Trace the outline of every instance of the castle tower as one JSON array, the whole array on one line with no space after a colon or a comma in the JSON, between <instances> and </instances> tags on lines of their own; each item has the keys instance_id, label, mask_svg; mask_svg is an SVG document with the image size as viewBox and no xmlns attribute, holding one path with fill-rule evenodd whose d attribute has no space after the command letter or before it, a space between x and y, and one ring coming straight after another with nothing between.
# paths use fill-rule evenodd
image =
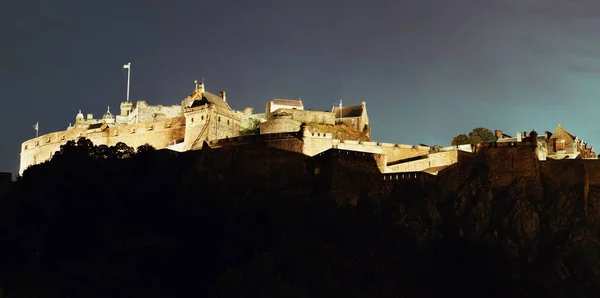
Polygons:
<instances>
[{"instance_id":1,"label":"castle tower","mask_svg":"<svg viewBox=\"0 0 600 298\"><path fill-rule=\"evenodd\" d=\"M107 112L104 115L102 119L107 123L115 123L115 117L111 114L109 105L107 108Z\"/></svg>"},{"instance_id":2,"label":"castle tower","mask_svg":"<svg viewBox=\"0 0 600 298\"><path fill-rule=\"evenodd\" d=\"M84 121L84 116L81 111L80 109L78 113L76 116L76 123L82 121Z\"/></svg>"},{"instance_id":3,"label":"castle tower","mask_svg":"<svg viewBox=\"0 0 600 298\"><path fill-rule=\"evenodd\" d=\"M132 102L122 102L120 105L120 116L128 116L133 110L134 106Z\"/></svg>"}]
</instances>

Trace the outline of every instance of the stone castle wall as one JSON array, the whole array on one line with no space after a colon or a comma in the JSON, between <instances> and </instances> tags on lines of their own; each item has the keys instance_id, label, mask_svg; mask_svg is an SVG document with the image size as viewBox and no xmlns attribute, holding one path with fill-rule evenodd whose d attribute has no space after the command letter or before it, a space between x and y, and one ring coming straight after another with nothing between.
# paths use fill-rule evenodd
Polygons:
<instances>
[{"instance_id":1,"label":"stone castle wall","mask_svg":"<svg viewBox=\"0 0 600 298\"><path fill-rule=\"evenodd\" d=\"M299 131L303 123L310 123L330 125L335 125L335 118L332 112L328 112L280 108L272 113L267 114L267 119L260 124L260 134L288 132L295 132Z\"/></svg>"},{"instance_id":2,"label":"stone castle wall","mask_svg":"<svg viewBox=\"0 0 600 298\"><path fill-rule=\"evenodd\" d=\"M537 181L539 172L538 162L536 151L534 146L517 146L513 147L508 147L486 148L480 152L487 156L492 187L498 188L505 187L515 182L514 177L521 179L521 183L525 181Z\"/></svg>"},{"instance_id":3,"label":"stone castle wall","mask_svg":"<svg viewBox=\"0 0 600 298\"><path fill-rule=\"evenodd\" d=\"M41 163L51 159L55 152L60 151L60 146L67 143L70 140L75 140L82 136L89 139L96 145L102 145L113 146L120 142L124 143L131 147L135 148L148 143L158 149L165 148L174 143L178 143L183 142L185 131L185 118L181 116L179 117L149 122L145 122L109 127L101 131L82 128L73 128L68 130L46 134L27 141L22 144L20 168L20 175L28 167L32 165Z\"/></svg>"},{"instance_id":4,"label":"stone castle wall","mask_svg":"<svg viewBox=\"0 0 600 298\"><path fill-rule=\"evenodd\" d=\"M210 141L208 146L203 146L202 153L204 164L211 169L212 173L229 181L236 181L228 187L235 191L250 195L263 193L296 194L302 192L305 173L304 161L306 156L300 152L302 147L302 141L295 136L288 134L275 134L262 136L256 135L246 136Z\"/></svg>"},{"instance_id":5,"label":"stone castle wall","mask_svg":"<svg viewBox=\"0 0 600 298\"><path fill-rule=\"evenodd\" d=\"M382 154L386 155L387 163L391 163L410 158L421 156L425 156L429 153L430 149L429 147L400 144L369 142L346 140L333 140L334 147L340 149Z\"/></svg>"},{"instance_id":6,"label":"stone castle wall","mask_svg":"<svg viewBox=\"0 0 600 298\"><path fill-rule=\"evenodd\" d=\"M422 171L428 168L434 167L445 166L451 165L458 162L458 151L448 151L446 152L442 152L434 153L427 155L423 155L424 159L415 160L388 166L386 172L390 173L401 172L411 172Z\"/></svg>"},{"instance_id":7,"label":"stone castle wall","mask_svg":"<svg viewBox=\"0 0 600 298\"><path fill-rule=\"evenodd\" d=\"M335 123L335 115L331 112L320 111L308 110L301 110L280 108L273 112L268 115L267 121L278 118L277 114L278 115L285 114L292 119L304 123L312 123L334 125Z\"/></svg>"},{"instance_id":8,"label":"stone castle wall","mask_svg":"<svg viewBox=\"0 0 600 298\"><path fill-rule=\"evenodd\" d=\"M239 136L239 133L243 116L241 112L221 110L213 106L202 106L197 108L187 109L185 113L186 120L185 143L184 147L188 150L196 149L200 148L204 140L212 140L235 137Z\"/></svg>"},{"instance_id":9,"label":"stone castle wall","mask_svg":"<svg viewBox=\"0 0 600 298\"><path fill-rule=\"evenodd\" d=\"M283 132L296 132L300 130L302 122L289 118L287 119L283 118L278 119L271 119L264 122L260 123L260 134L282 133Z\"/></svg>"},{"instance_id":10,"label":"stone castle wall","mask_svg":"<svg viewBox=\"0 0 600 298\"><path fill-rule=\"evenodd\" d=\"M163 120L169 118L173 118L181 116L183 111L181 105L173 105L169 106L157 105L148 105L146 101L138 101L136 107L129 116L129 123L138 122L145 122L157 120ZM135 119L139 113L139 120Z\"/></svg>"}]
</instances>

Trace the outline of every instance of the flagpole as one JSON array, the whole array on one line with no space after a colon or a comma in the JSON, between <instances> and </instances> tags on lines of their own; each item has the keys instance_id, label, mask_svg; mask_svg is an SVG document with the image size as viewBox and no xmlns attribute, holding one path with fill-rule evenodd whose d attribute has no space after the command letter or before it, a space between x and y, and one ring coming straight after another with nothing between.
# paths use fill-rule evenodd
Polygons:
<instances>
[{"instance_id":1,"label":"flagpole","mask_svg":"<svg viewBox=\"0 0 600 298\"><path fill-rule=\"evenodd\" d=\"M127 102L129 102L130 96L130 75L131 69L131 65L130 61L127 65L128 72L127 89Z\"/></svg>"},{"instance_id":2,"label":"flagpole","mask_svg":"<svg viewBox=\"0 0 600 298\"><path fill-rule=\"evenodd\" d=\"M343 116L341 115L343 115L342 110L342 100L344 99L340 99L340 122L344 122L342 120Z\"/></svg>"}]
</instances>

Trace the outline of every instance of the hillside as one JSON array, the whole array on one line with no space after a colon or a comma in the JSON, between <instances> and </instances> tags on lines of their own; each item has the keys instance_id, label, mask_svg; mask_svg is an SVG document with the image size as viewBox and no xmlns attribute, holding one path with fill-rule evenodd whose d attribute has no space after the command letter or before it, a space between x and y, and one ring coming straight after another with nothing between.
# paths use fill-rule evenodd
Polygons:
<instances>
[{"instance_id":1,"label":"hillside","mask_svg":"<svg viewBox=\"0 0 600 298\"><path fill-rule=\"evenodd\" d=\"M72 148L50 162L28 170L0 201L0 287L6 297L189 297L189 292L205 297L437 297L444 296L473 297L596 297L600 288L598 251L600 247L600 181L594 164L584 161L539 164L525 160L532 149L522 148L484 153L447 170L440 179L428 184L417 180L390 184L391 190L384 198L365 192L352 204L332 199L331 193L312 184L311 179L294 174L299 191L293 193L269 186L269 182L256 178L255 185L266 185L263 192L249 192L228 178L227 173L205 166L200 151L178 154L167 151L147 151L135 154L126 148L118 150L98 150L86 146ZM514 155L526 166L514 167L505 161ZM279 161L269 166L287 167L280 160L282 155L272 154ZM251 168L245 168L245 178L256 176ZM245 156L242 149L237 158Z\"/></svg>"}]
</instances>

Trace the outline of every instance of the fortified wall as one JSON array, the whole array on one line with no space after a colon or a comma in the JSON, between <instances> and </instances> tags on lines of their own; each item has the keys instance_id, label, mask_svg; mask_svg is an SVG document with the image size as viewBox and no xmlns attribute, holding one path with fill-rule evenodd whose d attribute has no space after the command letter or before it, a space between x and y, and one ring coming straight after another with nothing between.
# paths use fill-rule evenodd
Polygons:
<instances>
[{"instance_id":1,"label":"fortified wall","mask_svg":"<svg viewBox=\"0 0 600 298\"><path fill-rule=\"evenodd\" d=\"M267 120L260 124L260 133L262 134L286 132L296 132L300 130L303 123L311 123L329 125L335 125L335 118L333 112L327 112L281 108L280 108L267 115Z\"/></svg>"},{"instance_id":2,"label":"fortified wall","mask_svg":"<svg viewBox=\"0 0 600 298\"><path fill-rule=\"evenodd\" d=\"M96 145L102 145L113 146L120 142L126 143L127 145L135 148L148 143L158 149L167 147L183 142L185 133L185 119L182 115L178 117L150 122L143 122L120 126L115 126L111 127L104 123L99 123L95 126L90 126L87 128L82 128L74 127L69 130L47 134L38 137L27 141L22 144L20 168L20 174L30 165L41 163L51 159L55 152L60 151L60 146L65 144L70 140L75 140L81 137L89 138Z\"/></svg>"},{"instance_id":3,"label":"fortified wall","mask_svg":"<svg viewBox=\"0 0 600 298\"><path fill-rule=\"evenodd\" d=\"M101 119L96 119L90 114L85 118L81 111L77 114L74 126L69 125L68 130L43 135L27 141L22 144L21 152L20 175L27 167L49 160L59 150L61 145L65 144L70 140L76 140L83 137L90 139L95 145L103 145L112 146L120 142L124 143L134 148L145 144L149 144L158 149L166 148L177 151L191 150L200 148L203 141L238 136L243 113L230 108L226 100L226 92L221 92L219 96L205 91L204 84L199 84L191 95L182 101L181 105L164 106L160 105L151 106L144 101L138 101L136 107L130 102L121 102L121 112L116 117L111 114L110 107Z\"/></svg>"},{"instance_id":4,"label":"fortified wall","mask_svg":"<svg viewBox=\"0 0 600 298\"><path fill-rule=\"evenodd\" d=\"M387 168L389 163L405 160L417 156L427 156L431 148L424 146L419 146L371 142L351 140L341 140L332 138L332 133L315 131L311 129L308 125L303 125L300 131L283 133L265 134L250 136L242 136L211 141L207 144L212 148L235 146L246 146L258 142L268 143L269 147L282 150L286 150L302 154L306 156L314 156L330 149L336 149L352 151L364 153L371 153L381 155L381 161L377 164L381 172L390 172ZM439 154L440 158L434 158L434 162L442 163L444 161L452 160L451 155L457 153L453 152L447 152Z\"/></svg>"}]
</instances>

